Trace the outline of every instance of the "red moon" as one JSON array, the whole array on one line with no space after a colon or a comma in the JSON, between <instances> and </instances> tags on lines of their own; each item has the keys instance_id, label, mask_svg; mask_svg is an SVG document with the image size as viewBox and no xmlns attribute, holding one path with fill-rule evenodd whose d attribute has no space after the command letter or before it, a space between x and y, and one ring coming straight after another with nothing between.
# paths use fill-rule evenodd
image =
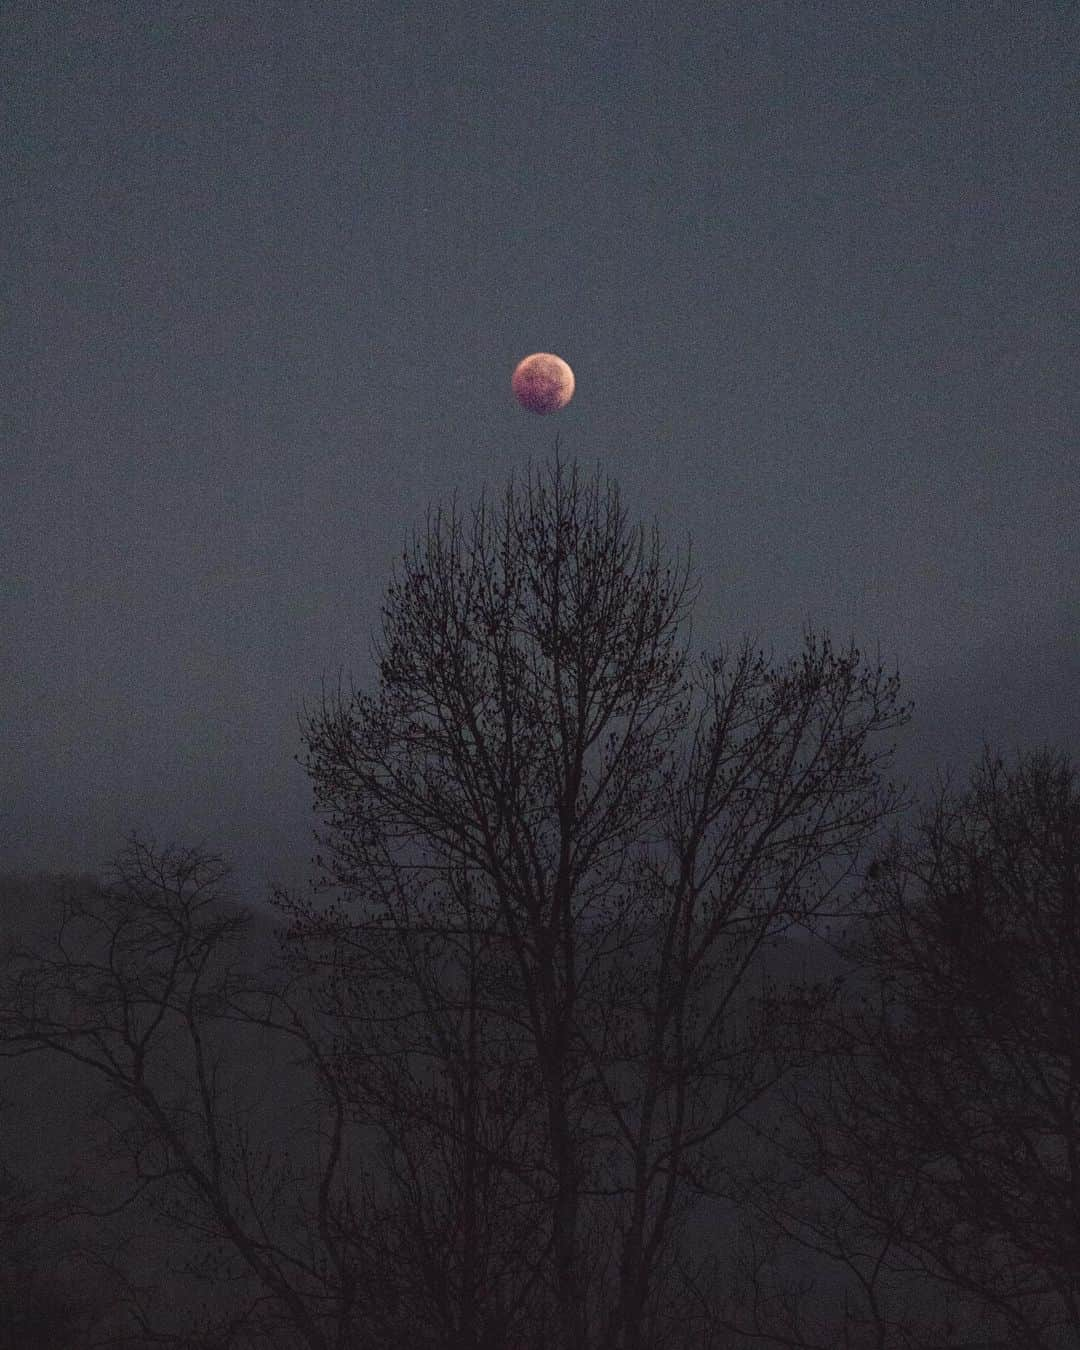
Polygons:
<instances>
[{"instance_id":1,"label":"red moon","mask_svg":"<svg viewBox=\"0 0 1080 1350\"><path fill-rule=\"evenodd\" d=\"M535 353L524 358L515 368L511 382L514 395L520 405L533 413L544 415L559 411L568 404L574 393L575 381L572 369L561 357L548 353Z\"/></svg>"}]
</instances>

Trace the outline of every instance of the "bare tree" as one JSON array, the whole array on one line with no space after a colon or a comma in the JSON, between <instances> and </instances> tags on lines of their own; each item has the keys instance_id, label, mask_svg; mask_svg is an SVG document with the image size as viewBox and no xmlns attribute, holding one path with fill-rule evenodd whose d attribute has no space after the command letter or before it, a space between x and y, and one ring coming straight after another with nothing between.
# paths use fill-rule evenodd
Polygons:
<instances>
[{"instance_id":1,"label":"bare tree","mask_svg":"<svg viewBox=\"0 0 1080 1350\"><path fill-rule=\"evenodd\" d=\"M62 1202L44 1196L0 1163L0 1350L50 1350L59 1345L81 1350L93 1344L95 1331L108 1317L111 1309L108 1289L78 1287L65 1263L70 1244L62 1226L66 1211Z\"/></svg>"},{"instance_id":2,"label":"bare tree","mask_svg":"<svg viewBox=\"0 0 1080 1350\"><path fill-rule=\"evenodd\" d=\"M691 1196L726 1194L724 1133L809 1050L808 1028L776 1024L737 995L763 942L824 910L899 797L881 789L868 738L907 719L895 703L898 681L808 635L802 658L777 671L745 644L739 658L704 661L692 674L676 639L688 610L686 577L628 531L616 489L583 484L558 459L549 481L509 489L498 517L482 499L468 536L455 511L437 516L389 592L377 697L338 692L304 728L317 809L324 821L317 888L342 894L326 911L295 902L294 941L322 936L364 952L364 988L373 989L394 950L402 979L384 982L381 1005L388 1011L410 981L432 1054L453 1086L463 1141L530 1190L544 1217L535 1252L547 1256L556 1311L551 1342L567 1349L640 1350L661 1335L663 1270L675 1279L674 1239ZM458 990L459 1026L491 1046L513 1036L521 1093L498 1088L498 1055L482 1071L446 1017L451 988ZM356 1006L347 1021L359 1053L338 1063L355 1085L371 1063L374 1013ZM536 1099L528 1140L500 1139L495 1111ZM432 955L420 977L403 956L423 936ZM499 1286L498 1272L475 1269L458 1294L475 1302L477 1279ZM826 1007L832 992L818 989L806 1006ZM436 971L458 962L457 983Z\"/></svg>"},{"instance_id":3,"label":"bare tree","mask_svg":"<svg viewBox=\"0 0 1080 1350\"><path fill-rule=\"evenodd\" d=\"M0 969L0 1056L50 1055L107 1086L99 1105L95 1163L69 1177L67 1214L102 1219L142 1206L163 1223L156 1234L188 1239L187 1270L217 1289L234 1288L233 1308L217 1322L172 1332L160 1327L160 1289L145 1291L124 1261L97 1254L124 1286L124 1301L141 1334L157 1344L276 1345L282 1327L311 1350L348 1346L364 1290L352 1242L361 1201L346 1171L343 1107L306 1008L289 981L273 980L240 968L251 913L232 904L223 888L229 870L220 858L195 849L161 851L135 837L115 861L107 884L63 893L50 943L11 946ZM322 1087L315 1142L306 1144L300 1121L285 1150L262 1147L247 1120L255 1105L241 1092L240 1073L226 1068L219 1033L231 1021L286 1040L315 1072Z\"/></svg>"},{"instance_id":4,"label":"bare tree","mask_svg":"<svg viewBox=\"0 0 1080 1350\"><path fill-rule=\"evenodd\" d=\"M345 921L341 913L307 911L308 922L294 924L284 936L292 965L307 977L322 971L320 1015L336 1028L332 1056L340 1091L350 1107L350 1123L364 1131L372 1160L378 1155L383 1184L355 1236L367 1269L377 1272L382 1305L364 1318L364 1335L372 1346L490 1346L505 1350L534 1343L526 1332L548 1272L535 1252L548 1192L537 1178L539 1088L509 1019L494 1029L480 981L479 951L491 942L478 925L468 877L448 868L447 881L458 893L466 923L458 937L471 978L466 988L449 988L430 934L418 930L392 943ZM483 972L490 985L499 954L491 953ZM278 893L282 908L302 909Z\"/></svg>"},{"instance_id":5,"label":"bare tree","mask_svg":"<svg viewBox=\"0 0 1080 1350\"><path fill-rule=\"evenodd\" d=\"M1080 799L1068 758L1044 750L1020 757L1013 772L986 746L967 793L958 797L945 782L910 839L898 829L871 871L868 916L840 946L865 987L824 1026L822 1090L789 1097L789 1119L801 1128L772 1142L820 1180L816 1196L795 1189L764 1204L787 1231L850 1269L862 1291L860 1319L883 1347L938 1346L963 1328L983 1327L1010 1346L1047 1350L1075 1344L1080 1327L1080 832ZM912 1278L943 1291L938 1313L916 1328L904 1290Z\"/></svg>"}]
</instances>

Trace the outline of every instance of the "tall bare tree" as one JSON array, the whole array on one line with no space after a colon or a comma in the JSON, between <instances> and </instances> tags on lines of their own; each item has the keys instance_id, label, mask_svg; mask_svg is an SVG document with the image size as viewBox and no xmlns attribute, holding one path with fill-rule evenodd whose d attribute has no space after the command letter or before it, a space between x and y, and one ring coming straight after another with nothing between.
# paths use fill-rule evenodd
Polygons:
<instances>
[{"instance_id":1,"label":"tall bare tree","mask_svg":"<svg viewBox=\"0 0 1080 1350\"><path fill-rule=\"evenodd\" d=\"M1045 749L1019 756L1013 771L987 745L963 795L944 782L912 834L898 829L870 870L867 916L839 944L864 990L822 1023L822 1091L790 1098L788 1119L800 1127L773 1142L818 1179L817 1186L770 1197L774 1217L853 1272L862 1291L860 1319L883 1347L940 1346L949 1332L985 1326L1005 1344L1028 1350L1055 1350L1076 1344L1080 1326L1080 795L1068 757ZM944 1291L937 1314L916 1327L902 1280L905 1271Z\"/></svg>"},{"instance_id":2,"label":"tall bare tree","mask_svg":"<svg viewBox=\"0 0 1080 1350\"><path fill-rule=\"evenodd\" d=\"M514 1168L544 1209L537 1250L548 1254L556 1313L552 1341L566 1350L640 1350L660 1333L661 1284L688 1196L723 1192L724 1132L807 1051L809 1029L790 1023L780 1034L759 1008L735 1009L756 952L771 937L824 911L882 821L900 806L899 793L882 787L868 740L908 717L896 704L898 680L807 634L802 658L777 671L746 642L737 659L704 660L692 671L678 632L689 611L687 570L664 567L655 530L650 551L628 527L616 488L584 483L560 462L557 444L554 469L519 492L511 482L500 514L481 499L469 532L455 512L437 515L389 591L377 697L338 690L306 724L307 764L322 822L317 888L340 892L336 905L294 904L294 940L325 935L363 950L369 986L378 952L403 954L423 936L432 958L413 982L418 1014L458 1101L470 1103L463 1128L502 1169ZM499 1091L480 1092L477 1062L449 1032L445 1009L452 987L489 1048L511 1033L525 1091L502 1101L538 1101L526 1150L498 1142ZM353 1016L350 1033L361 1048L345 1076L363 1077L377 1030L370 1009ZM818 990L806 1009L824 1007L831 994Z\"/></svg>"},{"instance_id":3,"label":"tall bare tree","mask_svg":"<svg viewBox=\"0 0 1080 1350\"><path fill-rule=\"evenodd\" d=\"M294 963L306 976L323 971L321 1014L338 1029L332 1053L340 1092L350 1107L350 1121L365 1130L384 1185L354 1236L382 1292L381 1306L363 1321L367 1343L376 1346L488 1347L506 1350L542 1345L534 1325L546 1282L545 1249L536 1250L550 1192L536 1172L540 1143L535 1119L543 1099L523 1049L524 1038L508 1017L494 1027L481 977L492 986L500 953L488 951L483 967L478 955L492 944L478 924L468 878L450 868L446 880L460 898L464 924L457 938L468 980L460 989L449 984L430 932L417 928L393 943L325 910L293 925L285 938ZM280 893L282 908L300 909Z\"/></svg>"}]
</instances>

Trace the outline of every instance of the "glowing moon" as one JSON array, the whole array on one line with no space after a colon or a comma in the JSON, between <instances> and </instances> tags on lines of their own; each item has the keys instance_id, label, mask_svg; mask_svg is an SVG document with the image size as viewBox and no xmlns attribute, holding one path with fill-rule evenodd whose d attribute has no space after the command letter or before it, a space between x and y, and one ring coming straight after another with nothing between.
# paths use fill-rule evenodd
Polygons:
<instances>
[{"instance_id":1,"label":"glowing moon","mask_svg":"<svg viewBox=\"0 0 1080 1350\"><path fill-rule=\"evenodd\" d=\"M514 395L520 405L533 413L544 415L561 410L568 404L574 394L575 380L571 367L560 357L547 353L535 353L524 358L515 368L511 382Z\"/></svg>"}]
</instances>

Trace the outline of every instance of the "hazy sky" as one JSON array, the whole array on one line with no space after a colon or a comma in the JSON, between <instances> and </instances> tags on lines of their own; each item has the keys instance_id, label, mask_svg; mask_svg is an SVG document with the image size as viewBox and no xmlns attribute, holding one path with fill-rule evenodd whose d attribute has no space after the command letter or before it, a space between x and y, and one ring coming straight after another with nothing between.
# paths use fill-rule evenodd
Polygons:
<instances>
[{"instance_id":1,"label":"hazy sky","mask_svg":"<svg viewBox=\"0 0 1080 1350\"><path fill-rule=\"evenodd\" d=\"M899 770L920 775L952 762L966 775L984 734L1004 752L1045 742L1080 753L1080 394L1080 8L1073 1L638 3L351 0L216 0L212 3L8 0L0 9L2 331L0 335L0 868L96 869L134 827L224 850L251 884L306 875L313 818L296 714L338 670L374 689L370 644L392 567L427 508L457 489L462 507L550 456L557 431L565 454L616 479L633 520L656 520L673 555L691 538L700 591L694 649L737 643L748 630L781 661L799 652L803 619L899 669L916 718L900 736ZM564 413L536 418L514 404L508 382L516 360L535 349L560 353L576 371L577 395Z\"/></svg>"}]
</instances>

